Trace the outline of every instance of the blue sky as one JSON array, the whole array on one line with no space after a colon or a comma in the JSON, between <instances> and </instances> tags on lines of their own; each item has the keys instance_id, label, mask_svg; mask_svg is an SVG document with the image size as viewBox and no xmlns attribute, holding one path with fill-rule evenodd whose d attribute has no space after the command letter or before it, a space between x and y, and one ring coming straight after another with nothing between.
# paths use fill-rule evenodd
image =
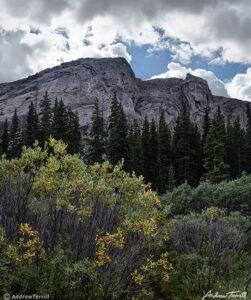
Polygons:
<instances>
[{"instance_id":1,"label":"blue sky","mask_svg":"<svg viewBox=\"0 0 251 300\"><path fill-rule=\"evenodd\" d=\"M126 0L17 0L0 0L0 82L8 82L28 76L48 67L52 67L60 63L77 59L81 57L115 57L122 56L131 64L136 76L142 79L174 77L184 78L188 72L206 79L213 93L217 95L227 96L251 101L251 9L250 0L199 0Z\"/></svg>"}]
</instances>

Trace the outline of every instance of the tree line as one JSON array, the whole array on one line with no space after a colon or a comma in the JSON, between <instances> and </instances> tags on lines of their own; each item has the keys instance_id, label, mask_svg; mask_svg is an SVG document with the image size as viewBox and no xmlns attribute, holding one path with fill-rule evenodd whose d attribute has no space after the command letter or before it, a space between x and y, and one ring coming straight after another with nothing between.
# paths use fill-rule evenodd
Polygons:
<instances>
[{"instance_id":1,"label":"tree line","mask_svg":"<svg viewBox=\"0 0 251 300\"><path fill-rule=\"evenodd\" d=\"M20 156L24 145L29 147L33 145L36 140L38 140L39 144L43 146L49 139L51 135L56 139L64 141L68 146L68 152L72 154L80 152L81 142L81 135L78 115L69 107L66 107L62 99L60 101L56 98L53 107L47 91L45 93L40 105L40 113L38 114L32 101L30 104L24 125L20 124L16 109L15 110L10 125L7 119L5 119L2 130L0 149L0 154L6 154L7 158L15 158Z\"/></svg>"},{"instance_id":2,"label":"tree line","mask_svg":"<svg viewBox=\"0 0 251 300\"><path fill-rule=\"evenodd\" d=\"M165 120L164 111L162 111L158 123L154 119L150 120L146 116L142 125L135 123L130 127L122 105L114 95L111 104L111 114L106 125L98 98L95 102L89 137L81 140L81 136L78 116L70 107L66 107L63 101L56 99L53 107L46 91L40 105L40 114L36 112L33 102L30 103L25 125L21 127L15 110L10 126L6 118L3 127L1 137L1 153L6 154L8 158L19 157L23 145L32 146L36 139L42 146L51 136L68 144L68 153L81 153L82 158L91 165L96 162L101 163L108 159L113 166L123 159L125 170L136 175L143 175L146 183L151 182L152 188L162 193L186 182L195 188L201 180L208 180L212 183L218 183L224 180L239 178L244 170L247 174L251 174L251 116L249 104L247 107L247 121L246 128L241 128L239 116L232 124L229 120L225 122L224 117L219 107L214 117L210 120L208 108L206 110L203 123L202 133L200 132L196 124L192 122L186 105L183 101L181 110L174 128L168 126Z\"/></svg>"},{"instance_id":3,"label":"tree line","mask_svg":"<svg viewBox=\"0 0 251 300\"><path fill-rule=\"evenodd\" d=\"M104 119L97 99L92 118L92 125L90 137L87 142L88 148L86 155L90 162L102 162L107 158L114 165L124 158L124 167L126 171L135 172L138 176L143 175L146 182L151 182L154 189L162 193L186 182L192 186L197 186L201 180L208 180L212 183L218 183L224 180L239 178L244 170L249 175L251 171L251 117L249 104L247 107L247 124L245 130L241 126L239 116L232 125L228 119L227 126L219 106L214 117L210 120L208 108L206 110L201 134L196 124L191 121L189 111L183 101L180 114L177 119L176 126L172 129L165 121L164 111L162 111L158 123L153 118L150 122L146 116L142 126L135 122L133 126L129 127L122 105L114 96L111 105L111 113L107 132L105 132Z\"/></svg>"}]
</instances>

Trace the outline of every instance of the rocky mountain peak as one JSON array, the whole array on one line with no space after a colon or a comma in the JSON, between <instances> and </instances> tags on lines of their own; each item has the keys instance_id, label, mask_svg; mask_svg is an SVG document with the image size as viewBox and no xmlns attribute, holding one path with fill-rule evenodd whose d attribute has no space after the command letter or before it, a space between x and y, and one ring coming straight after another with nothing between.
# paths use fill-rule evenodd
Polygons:
<instances>
[{"instance_id":1,"label":"rocky mountain peak","mask_svg":"<svg viewBox=\"0 0 251 300\"><path fill-rule=\"evenodd\" d=\"M75 61L63 63L61 65L45 70L21 80L8 83L0 84L0 123L2 123L6 117L10 119L15 108L22 121L27 113L30 102L33 101L39 113L40 101L47 90L52 101L57 97L62 98L66 105L70 105L72 109L78 112L82 129L84 133L88 133L90 126L94 103L97 97L103 109L105 121L109 118L111 100L115 94L122 103L130 124L134 121L142 122L146 114L150 119L158 120L161 111L164 110L166 120L170 126L174 126L181 107L182 101L185 101L190 110L191 118L201 127L206 106L208 107L212 117L219 104L226 119L234 120L239 114L242 126L244 126L246 119L246 102L239 100L213 96L209 88L207 83L204 79L188 74L184 80L177 78L157 79L144 81L136 78L132 69L128 62L123 58L81 58Z\"/></svg>"}]
</instances>

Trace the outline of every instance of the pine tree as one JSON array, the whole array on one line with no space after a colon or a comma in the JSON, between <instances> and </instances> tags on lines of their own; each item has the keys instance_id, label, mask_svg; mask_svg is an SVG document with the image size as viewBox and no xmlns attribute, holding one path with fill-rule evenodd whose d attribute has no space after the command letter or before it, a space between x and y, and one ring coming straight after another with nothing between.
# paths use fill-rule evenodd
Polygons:
<instances>
[{"instance_id":1,"label":"pine tree","mask_svg":"<svg viewBox=\"0 0 251 300\"><path fill-rule=\"evenodd\" d=\"M245 170L249 175L251 172L251 117L250 106L251 105L247 104L247 108L246 113L247 117L246 132L246 151L245 166Z\"/></svg>"},{"instance_id":2,"label":"pine tree","mask_svg":"<svg viewBox=\"0 0 251 300\"><path fill-rule=\"evenodd\" d=\"M227 130L226 147L225 146L226 152L226 163L229 165L230 175L231 178L234 179L241 176L242 170L243 172L246 168L246 140L245 133L243 129L241 129L239 116L237 117L235 121L233 126L228 122Z\"/></svg>"},{"instance_id":3,"label":"pine tree","mask_svg":"<svg viewBox=\"0 0 251 300\"><path fill-rule=\"evenodd\" d=\"M229 178L229 166L225 162L226 131L224 123L224 119L219 108L218 109L213 120L207 139L205 147L205 151L206 157L204 163L204 167L206 171L205 177L213 183L217 183L228 178Z\"/></svg>"},{"instance_id":4,"label":"pine tree","mask_svg":"<svg viewBox=\"0 0 251 300\"><path fill-rule=\"evenodd\" d=\"M67 122L65 138L66 142L68 145L67 152L71 154L78 153L80 153L81 149L81 134L79 120L78 114L73 112L71 108L69 107L67 111Z\"/></svg>"},{"instance_id":5,"label":"pine tree","mask_svg":"<svg viewBox=\"0 0 251 300\"><path fill-rule=\"evenodd\" d=\"M121 102L119 105L116 98L114 98L111 105L111 114L109 120L109 135L107 145L107 152L109 160L114 166L116 164L124 158L124 169L127 170L129 169L129 151L127 131L127 122L125 114Z\"/></svg>"},{"instance_id":6,"label":"pine tree","mask_svg":"<svg viewBox=\"0 0 251 300\"><path fill-rule=\"evenodd\" d=\"M51 128L51 133L54 138L58 140L61 140L67 143L67 113L66 108L62 99L58 102L58 101L56 98L53 110L53 116Z\"/></svg>"},{"instance_id":7,"label":"pine tree","mask_svg":"<svg viewBox=\"0 0 251 300\"><path fill-rule=\"evenodd\" d=\"M34 105L32 101L29 106L29 109L26 120L25 141L25 144L28 146L32 146L34 143L37 138L38 140L39 134L39 130L38 117L34 107Z\"/></svg>"},{"instance_id":8,"label":"pine tree","mask_svg":"<svg viewBox=\"0 0 251 300\"><path fill-rule=\"evenodd\" d=\"M49 138L51 134L52 117L51 102L48 95L48 92L46 91L41 102L40 106L41 110L39 115L41 116L40 123L40 142L42 146L43 146L46 141L48 141Z\"/></svg>"},{"instance_id":9,"label":"pine tree","mask_svg":"<svg viewBox=\"0 0 251 300\"><path fill-rule=\"evenodd\" d=\"M191 122L190 118L189 113L184 102L183 101L182 108L180 114L177 119L173 137L173 161L176 181L177 185L179 185L187 181L190 185L195 186L198 184L200 178L202 165L201 158L201 147L200 136L197 127Z\"/></svg>"},{"instance_id":10,"label":"pine tree","mask_svg":"<svg viewBox=\"0 0 251 300\"><path fill-rule=\"evenodd\" d=\"M210 129L211 123L211 119L210 121L209 115L208 106L205 111L205 113L203 123L203 127L202 140L202 144L203 150L204 152L204 146L205 148L206 140Z\"/></svg>"},{"instance_id":11,"label":"pine tree","mask_svg":"<svg viewBox=\"0 0 251 300\"><path fill-rule=\"evenodd\" d=\"M147 183L151 182L151 174L150 170L149 163L151 159L151 154L150 135L150 127L149 122L147 116L145 116L145 117L142 130L142 143L143 161L143 173L145 180L146 184Z\"/></svg>"},{"instance_id":12,"label":"pine tree","mask_svg":"<svg viewBox=\"0 0 251 300\"><path fill-rule=\"evenodd\" d=\"M171 164L169 167L168 174L168 178L167 182L168 182L167 186L167 190L171 192L172 192L175 187L175 177L173 165Z\"/></svg>"},{"instance_id":13,"label":"pine tree","mask_svg":"<svg viewBox=\"0 0 251 300\"><path fill-rule=\"evenodd\" d=\"M2 154L7 154L9 142L9 135L8 124L7 117L4 122L3 129L1 137L1 142Z\"/></svg>"},{"instance_id":14,"label":"pine tree","mask_svg":"<svg viewBox=\"0 0 251 300\"><path fill-rule=\"evenodd\" d=\"M150 181L152 184L152 188L155 189L156 189L157 185L158 175L158 139L155 121L152 119L150 126L150 159L148 163L149 173L150 177Z\"/></svg>"},{"instance_id":15,"label":"pine tree","mask_svg":"<svg viewBox=\"0 0 251 300\"><path fill-rule=\"evenodd\" d=\"M134 126L132 126L129 132L128 140L129 146L129 168L130 172L135 172L137 176L142 175L143 175L143 156L141 140L141 132L139 127L135 121Z\"/></svg>"},{"instance_id":16,"label":"pine tree","mask_svg":"<svg viewBox=\"0 0 251 300\"><path fill-rule=\"evenodd\" d=\"M159 125L159 161L158 188L159 192L162 193L164 192L167 186L168 182L168 174L172 157L171 146L171 134L167 124L166 124L164 116L164 112L162 111L160 116Z\"/></svg>"},{"instance_id":17,"label":"pine tree","mask_svg":"<svg viewBox=\"0 0 251 300\"><path fill-rule=\"evenodd\" d=\"M99 100L97 98L94 104L94 109L92 117L92 125L90 134L89 145L89 150L88 157L89 159L92 163L97 162L102 163L104 158L105 150L105 138L104 125L104 121L102 113L100 110L99 104Z\"/></svg>"},{"instance_id":18,"label":"pine tree","mask_svg":"<svg viewBox=\"0 0 251 300\"><path fill-rule=\"evenodd\" d=\"M8 153L8 157L13 158L19 157L21 153L22 148L21 135L21 131L19 126L19 122L16 109L15 110L12 119L10 130L9 139Z\"/></svg>"}]
</instances>

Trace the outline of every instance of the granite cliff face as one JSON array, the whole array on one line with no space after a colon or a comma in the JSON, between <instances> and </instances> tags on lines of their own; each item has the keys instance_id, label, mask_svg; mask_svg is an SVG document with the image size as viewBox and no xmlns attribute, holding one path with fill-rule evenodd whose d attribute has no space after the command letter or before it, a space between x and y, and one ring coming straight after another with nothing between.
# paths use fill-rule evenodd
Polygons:
<instances>
[{"instance_id":1,"label":"granite cliff face","mask_svg":"<svg viewBox=\"0 0 251 300\"><path fill-rule=\"evenodd\" d=\"M15 108L22 121L27 113L30 102L33 101L39 113L39 104L46 90L48 93L53 103L56 97L63 99L65 104L70 105L74 111L78 112L83 133L87 133L90 126L94 102L97 97L103 107L104 117L106 121L110 113L110 104L114 94L116 94L119 101L121 101L128 118L131 123L135 120L142 122L146 114L150 119L158 120L161 110L164 110L166 121L172 126L174 126L181 107L182 99L186 102L190 110L191 119L197 123L201 127L206 106L208 106L210 114L212 117L219 105L226 119L234 120L239 115L242 126L244 126L246 119L246 102L240 100L221 97L213 96L205 80L188 74L185 80L176 78L164 79L159 79L144 81L136 78L130 66L124 58L104 58L100 59L86 58L62 64L53 68L42 71L25 79L9 83L0 84L0 125L4 120L6 116L9 120L12 116Z\"/></svg>"}]
</instances>

